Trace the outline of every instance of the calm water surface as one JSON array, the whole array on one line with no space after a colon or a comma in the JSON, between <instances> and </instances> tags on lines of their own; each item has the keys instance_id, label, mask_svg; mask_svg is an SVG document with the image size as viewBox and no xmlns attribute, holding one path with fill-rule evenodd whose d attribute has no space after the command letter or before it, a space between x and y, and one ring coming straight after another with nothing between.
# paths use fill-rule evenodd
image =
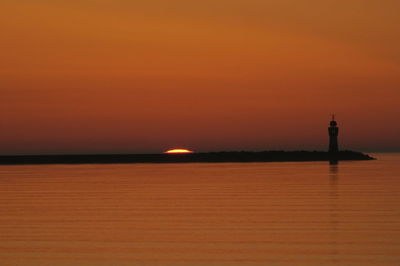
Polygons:
<instances>
[{"instance_id":1,"label":"calm water surface","mask_svg":"<svg viewBox=\"0 0 400 266\"><path fill-rule=\"evenodd\" d=\"M33 166L0 166L0 265L53 265L224 265L400 265L400 154L374 154L378 161L342 162L336 167L323 162L288 163L154 164L110 165L55 165Z\"/></svg>"}]
</instances>

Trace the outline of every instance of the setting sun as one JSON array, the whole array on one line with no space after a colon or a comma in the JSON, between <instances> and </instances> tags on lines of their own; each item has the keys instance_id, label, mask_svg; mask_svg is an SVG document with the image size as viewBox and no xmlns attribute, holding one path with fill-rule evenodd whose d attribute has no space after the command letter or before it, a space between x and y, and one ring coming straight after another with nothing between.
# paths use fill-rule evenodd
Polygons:
<instances>
[{"instance_id":1,"label":"setting sun","mask_svg":"<svg viewBox=\"0 0 400 266\"><path fill-rule=\"evenodd\" d=\"M165 152L166 153L193 153L193 151L185 149L171 149Z\"/></svg>"}]
</instances>

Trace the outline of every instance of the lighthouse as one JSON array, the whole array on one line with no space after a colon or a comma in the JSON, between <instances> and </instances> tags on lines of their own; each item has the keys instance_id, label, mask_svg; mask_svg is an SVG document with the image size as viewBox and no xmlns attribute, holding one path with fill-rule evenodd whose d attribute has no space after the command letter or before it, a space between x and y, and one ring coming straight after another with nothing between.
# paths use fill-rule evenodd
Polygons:
<instances>
[{"instance_id":1,"label":"lighthouse","mask_svg":"<svg viewBox=\"0 0 400 266\"><path fill-rule=\"evenodd\" d=\"M330 125L328 129L329 135L329 153L334 153L338 152L338 135L339 129L337 126L337 122L335 121L335 117L336 116L332 115L332 120L330 121Z\"/></svg>"}]
</instances>

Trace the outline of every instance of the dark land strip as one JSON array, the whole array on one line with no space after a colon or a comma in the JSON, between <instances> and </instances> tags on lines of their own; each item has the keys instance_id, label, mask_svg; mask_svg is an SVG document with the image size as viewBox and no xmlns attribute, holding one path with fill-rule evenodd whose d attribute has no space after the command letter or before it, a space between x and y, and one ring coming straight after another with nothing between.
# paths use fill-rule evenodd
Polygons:
<instances>
[{"instance_id":1,"label":"dark land strip","mask_svg":"<svg viewBox=\"0 0 400 266\"><path fill-rule=\"evenodd\" d=\"M315 161L330 161L355 160L375 160L367 154L351 151L341 151L336 153L332 153L320 151L269 151L257 152L239 151L237 152L219 152L199 153L177 154L96 154L74 155L18 155L0 156L0 164L5 165L38 164L106 164L129 163L210 163L233 162L292 162Z\"/></svg>"}]
</instances>

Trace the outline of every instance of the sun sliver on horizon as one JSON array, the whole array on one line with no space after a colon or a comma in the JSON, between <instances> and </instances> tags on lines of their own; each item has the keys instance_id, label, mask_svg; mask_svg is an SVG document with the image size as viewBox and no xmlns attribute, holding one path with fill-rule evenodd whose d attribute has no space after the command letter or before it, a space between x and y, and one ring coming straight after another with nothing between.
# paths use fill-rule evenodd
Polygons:
<instances>
[{"instance_id":1,"label":"sun sliver on horizon","mask_svg":"<svg viewBox=\"0 0 400 266\"><path fill-rule=\"evenodd\" d=\"M193 153L193 151L186 149L181 148L178 148L174 149L170 149L164 152L165 154L169 154L184 153Z\"/></svg>"}]
</instances>

